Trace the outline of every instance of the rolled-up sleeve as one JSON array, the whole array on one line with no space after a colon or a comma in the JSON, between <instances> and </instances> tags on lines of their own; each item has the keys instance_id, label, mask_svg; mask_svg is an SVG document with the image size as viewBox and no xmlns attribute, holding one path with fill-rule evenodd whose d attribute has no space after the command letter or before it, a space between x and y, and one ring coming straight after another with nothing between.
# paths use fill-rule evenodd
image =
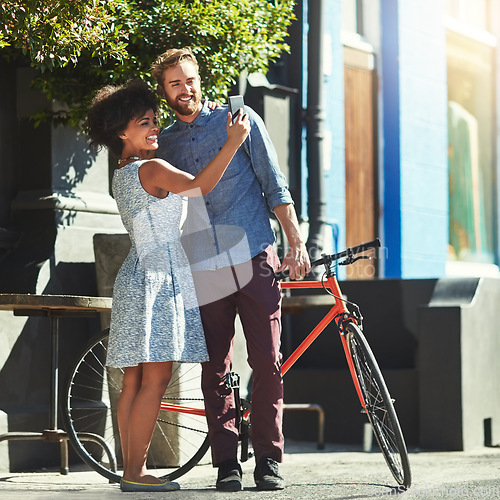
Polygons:
<instances>
[{"instance_id":1,"label":"rolled-up sleeve","mask_svg":"<svg viewBox=\"0 0 500 500\"><path fill-rule=\"evenodd\" d=\"M251 123L251 132L248 139L245 143L256 176L259 182L268 206L270 210L274 210L276 206L284 204L293 204L293 200L289 191L286 179L279 167L277 154L263 121L258 114L254 112L251 108L245 107L245 110L249 115Z\"/></svg>"}]
</instances>

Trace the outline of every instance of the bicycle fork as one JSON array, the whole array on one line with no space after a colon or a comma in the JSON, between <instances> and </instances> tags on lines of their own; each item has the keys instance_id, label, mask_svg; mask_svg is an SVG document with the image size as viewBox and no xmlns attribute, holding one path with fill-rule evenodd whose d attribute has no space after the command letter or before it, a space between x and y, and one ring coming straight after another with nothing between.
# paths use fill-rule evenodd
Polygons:
<instances>
[{"instance_id":1,"label":"bicycle fork","mask_svg":"<svg viewBox=\"0 0 500 500\"><path fill-rule=\"evenodd\" d=\"M367 414L366 402L365 401L354 366L354 362L348 345L347 343L345 325L350 322L352 322L352 318L346 313L337 317L337 325L340 335L341 341L345 354L350 374L359 400L362 407L362 413Z\"/></svg>"},{"instance_id":2,"label":"bicycle fork","mask_svg":"<svg viewBox=\"0 0 500 500\"><path fill-rule=\"evenodd\" d=\"M235 372L228 372L225 377L225 384L227 388L233 390L235 410L235 423L239 436L239 440L241 443L241 462L245 462L254 455L249 451L250 425L250 404L247 400L240 398L240 376Z\"/></svg>"}]
</instances>

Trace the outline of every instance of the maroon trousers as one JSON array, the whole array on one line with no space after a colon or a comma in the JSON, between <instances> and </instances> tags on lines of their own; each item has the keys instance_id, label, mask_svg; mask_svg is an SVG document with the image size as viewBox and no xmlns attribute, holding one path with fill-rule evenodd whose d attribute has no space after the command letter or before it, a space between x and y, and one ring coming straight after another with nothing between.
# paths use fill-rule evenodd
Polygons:
<instances>
[{"instance_id":1,"label":"maroon trousers","mask_svg":"<svg viewBox=\"0 0 500 500\"><path fill-rule=\"evenodd\" d=\"M251 422L252 428L252 443L256 460L266 456L281 463L283 452L282 418L283 390L281 374L281 366L282 358L280 350L281 322L281 296L279 287L266 260L268 254L264 252L251 259L253 272L250 281L239 288L237 277L237 266L231 269L233 277L237 284L236 290L214 302L201 306L200 309L210 360L202 364L202 383L214 467L227 459L237 459L238 434L235 424L235 411L232 391L225 388L224 377L232 368L233 343L235 331L234 325L236 314L239 314L247 344L248 362L253 371L251 400L252 404ZM203 272L205 286L217 286L216 271ZM214 273L214 284L210 284L210 273Z\"/></svg>"}]
</instances>

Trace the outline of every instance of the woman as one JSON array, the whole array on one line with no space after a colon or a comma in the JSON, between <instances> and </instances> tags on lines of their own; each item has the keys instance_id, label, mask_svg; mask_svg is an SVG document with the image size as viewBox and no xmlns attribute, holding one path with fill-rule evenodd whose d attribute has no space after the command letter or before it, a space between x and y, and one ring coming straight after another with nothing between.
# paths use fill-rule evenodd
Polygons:
<instances>
[{"instance_id":1,"label":"woman","mask_svg":"<svg viewBox=\"0 0 500 500\"><path fill-rule=\"evenodd\" d=\"M107 366L124 368L123 386L118 405L118 423L122 448L124 468L121 491L167 491L179 489L178 483L164 482L147 472L146 459L162 397L170 380L173 362L204 362L208 357L189 264L180 242L180 223L182 212L182 196L199 196L209 193L220 179L236 151L246 138L250 129L248 117L241 112L233 125L230 112L227 118L227 141L213 160L195 177L176 168L165 161L154 158L159 130L155 119L158 103L156 94L142 81L133 81L123 86L107 86L99 91L93 101L87 119L88 134L93 145L107 147L120 158L113 177L112 188L123 223L131 238L131 249L118 274L114 287Z\"/></svg>"}]
</instances>

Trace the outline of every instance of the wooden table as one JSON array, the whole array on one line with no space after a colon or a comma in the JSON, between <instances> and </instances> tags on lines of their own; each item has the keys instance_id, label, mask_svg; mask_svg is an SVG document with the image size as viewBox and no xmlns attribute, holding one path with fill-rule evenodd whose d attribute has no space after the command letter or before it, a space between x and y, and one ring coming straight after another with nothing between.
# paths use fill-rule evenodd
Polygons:
<instances>
[{"instance_id":1,"label":"wooden table","mask_svg":"<svg viewBox=\"0 0 500 500\"><path fill-rule=\"evenodd\" d=\"M50 318L51 338L50 371L50 389L49 428L41 432L10 432L0 435L0 441L7 440L40 440L60 443L61 464L60 469L61 474L67 475L69 470L68 459L67 433L58 427L58 413L59 397L58 393L59 377L59 318L68 317L91 317L111 309L112 299L105 297L93 297L61 295L9 294L0 294L0 310L12 311L15 316L42 316ZM93 436L87 438L103 446L105 452L109 454L108 447Z\"/></svg>"}]
</instances>

